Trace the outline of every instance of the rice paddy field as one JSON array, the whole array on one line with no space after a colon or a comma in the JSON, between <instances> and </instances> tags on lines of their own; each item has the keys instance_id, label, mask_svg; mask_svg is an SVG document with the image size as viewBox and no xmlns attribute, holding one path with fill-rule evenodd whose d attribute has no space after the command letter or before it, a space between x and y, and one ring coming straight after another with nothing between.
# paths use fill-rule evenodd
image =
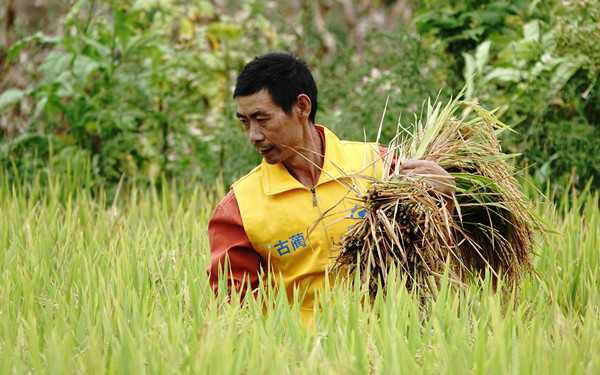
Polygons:
<instances>
[{"instance_id":1,"label":"rice paddy field","mask_svg":"<svg viewBox=\"0 0 600 375\"><path fill-rule=\"evenodd\" d=\"M461 291L442 281L437 300L421 303L418 297L407 292L402 280L389 281L386 299L380 293L370 302L367 290L347 284L331 285L320 301L324 308L316 311L314 325L305 328L297 305L289 306L287 299L264 288L255 297L242 300L235 293L229 302L215 297L208 285L206 270L210 258L206 226L209 218L224 189L179 186L177 182L157 188L132 186L124 183L117 198L108 199L102 189L86 189L86 174L64 177L41 172L32 183L9 184L6 170L0 172L0 374L241 374L336 374L397 373L422 374L599 374L600 370L600 221L598 194L558 195L552 205L533 192L527 194L537 203L535 212L553 228L546 244L541 241L533 258L534 274L523 277L520 294L507 297L490 291L489 284Z\"/></svg>"}]
</instances>

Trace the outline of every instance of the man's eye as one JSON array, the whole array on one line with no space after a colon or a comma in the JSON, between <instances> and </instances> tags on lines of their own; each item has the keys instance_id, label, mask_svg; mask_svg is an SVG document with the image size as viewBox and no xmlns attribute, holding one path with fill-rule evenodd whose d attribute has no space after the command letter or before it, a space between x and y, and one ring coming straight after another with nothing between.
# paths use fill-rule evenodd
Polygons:
<instances>
[{"instance_id":1,"label":"man's eye","mask_svg":"<svg viewBox=\"0 0 600 375\"><path fill-rule=\"evenodd\" d=\"M264 118L257 118L257 122L262 123L266 121L268 119Z\"/></svg>"}]
</instances>

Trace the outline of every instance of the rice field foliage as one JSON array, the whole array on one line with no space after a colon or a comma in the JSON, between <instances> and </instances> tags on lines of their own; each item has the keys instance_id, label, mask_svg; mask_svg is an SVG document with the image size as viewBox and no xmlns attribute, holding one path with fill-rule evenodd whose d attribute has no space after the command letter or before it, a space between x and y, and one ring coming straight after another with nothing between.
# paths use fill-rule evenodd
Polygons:
<instances>
[{"instance_id":1,"label":"rice field foliage","mask_svg":"<svg viewBox=\"0 0 600 375\"><path fill-rule=\"evenodd\" d=\"M330 284L321 297L322 312L316 307L314 323L308 329L302 321L297 303L291 307L284 295L272 293L266 285L255 297L243 299L234 292L229 303L213 295L205 272L209 259L206 224L222 188L187 187L164 183L161 189L129 187L125 181L117 199L107 202L101 189L91 191L72 177L46 175L27 185L10 185L4 171L0 174L0 374L150 374L209 373L357 374L369 373L520 374L596 374L600 372L600 310L600 219L598 195L583 194L575 199L565 199L556 206L544 203L536 207L537 213L551 222L556 231L533 258L534 273L523 278L520 295L507 304L499 294L493 294L489 283L460 290L450 287L447 273L440 283L436 301L422 302L415 293L408 292L399 273L391 271L386 298L379 292L371 302L368 291L357 284Z\"/></svg>"}]
</instances>

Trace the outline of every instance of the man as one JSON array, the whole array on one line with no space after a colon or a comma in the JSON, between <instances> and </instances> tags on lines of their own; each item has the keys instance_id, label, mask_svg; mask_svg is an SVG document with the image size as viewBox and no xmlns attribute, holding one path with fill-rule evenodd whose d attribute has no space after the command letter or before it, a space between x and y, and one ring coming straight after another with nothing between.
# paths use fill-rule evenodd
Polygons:
<instances>
[{"instance_id":1,"label":"man","mask_svg":"<svg viewBox=\"0 0 600 375\"><path fill-rule=\"evenodd\" d=\"M317 88L311 72L303 60L289 53L271 53L254 59L244 67L237 80L234 97L238 99L237 116L241 123L248 139L263 158L262 163L247 175L235 183L230 191L217 207L209 223L209 234L211 250L211 264L208 271L211 285L216 292L220 270L227 264L228 287L245 290L248 283L255 290L263 273L272 272L275 281L282 280L288 297L291 301L295 291L303 298L301 310L305 318L312 314L316 292L323 283L334 255L332 251L337 241L360 216L360 208L346 184L360 185L365 189L369 186L366 180L351 179L349 175L381 176L384 167L389 168L382 157L386 150L378 145L369 143L341 141L325 127L314 125L317 108ZM410 174L448 176L447 172L433 162L412 160L402 163L399 173ZM434 189L448 197L450 211L454 188L446 183L433 183Z\"/></svg>"}]
</instances>

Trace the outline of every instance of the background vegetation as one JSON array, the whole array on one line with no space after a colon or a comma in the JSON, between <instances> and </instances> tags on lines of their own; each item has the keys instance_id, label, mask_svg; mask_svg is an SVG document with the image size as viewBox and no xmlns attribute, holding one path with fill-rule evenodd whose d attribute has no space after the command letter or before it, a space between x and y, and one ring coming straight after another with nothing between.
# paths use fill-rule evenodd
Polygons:
<instances>
[{"instance_id":1,"label":"background vegetation","mask_svg":"<svg viewBox=\"0 0 600 375\"><path fill-rule=\"evenodd\" d=\"M2 79L0 99L0 165L24 177L52 162L64 168L90 160L94 184L115 185L124 173L127 179L147 183L162 175L209 183L221 177L228 185L260 161L250 148L232 115L236 105L230 98L237 71L252 57L273 50L290 50L304 57L312 66L320 88L320 109L317 120L346 138L374 140L388 97L390 103L384 117L384 143L395 133L398 120L408 127L427 97L451 96L470 81L467 97L478 99L487 109L497 109L498 117L517 131L502 140L506 153L521 153L514 163L529 170L540 188L547 182L562 190L566 176L581 188L593 177L595 190L600 171L596 158L600 148L598 77L600 57L599 0L577 1L372 1L322 0L311 2L214 1L102 0L81 0L73 2L34 2L45 10L36 24L18 11L27 1L3 15L3 27L10 32L0 50Z\"/></svg>"}]
</instances>

